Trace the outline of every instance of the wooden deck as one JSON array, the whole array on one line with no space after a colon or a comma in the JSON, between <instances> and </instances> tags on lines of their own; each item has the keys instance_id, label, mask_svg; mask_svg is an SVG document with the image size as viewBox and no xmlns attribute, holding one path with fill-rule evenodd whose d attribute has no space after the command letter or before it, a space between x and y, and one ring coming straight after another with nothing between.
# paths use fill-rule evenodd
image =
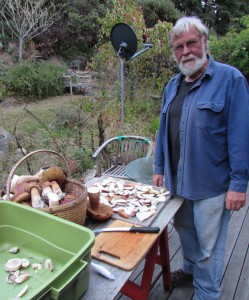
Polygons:
<instances>
[{"instance_id":1,"label":"wooden deck","mask_svg":"<svg viewBox=\"0 0 249 300\"><path fill-rule=\"evenodd\" d=\"M221 286L222 290L222 295L220 300L249 300L249 189L248 189L246 206L238 212L233 212L230 220L227 241L224 272L223 278ZM156 266L154 273L153 282L150 294L148 300L190 300L193 295L193 288L192 284L188 284L181 287L176 288L171 291L164 291L160 267ZM181 249L178 236L173 227L168 225L169 235L169 242L171 262L171 270L178 269L181 265ZM137 268L131 278L135 282L140 283L143 266L143 261ZM131 299L121 294L115 297L115 300L124 300Z\"/></svg>"}]
</instances>

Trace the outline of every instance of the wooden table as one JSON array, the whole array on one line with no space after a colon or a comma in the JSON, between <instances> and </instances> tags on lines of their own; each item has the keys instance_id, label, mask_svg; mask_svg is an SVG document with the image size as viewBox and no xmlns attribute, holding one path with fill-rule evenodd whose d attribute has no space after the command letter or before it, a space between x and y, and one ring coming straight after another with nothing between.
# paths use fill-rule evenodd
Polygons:
<instances>
[{"instance_id":1,"label":"wooden table","mask_svg":"<svg viewBox=\"0 0 249 300\"><path fill-rule=\"evenodd\" d=\"M92 259L92 261L107 268L115 277L114 281L109 280L98 274L94 271L90 271L89 288L80 300L109 300L114 299L116 295L120 292L133 299L142 300L147 300L150 290L153 273L155 264L158 264L162 266L164 284L165 288L170 288L171 284L170 267L167 227L169 223L181 205L183 201L181 197L174 197L157 213L157 215L149 226L156 226L160 227L160 234L145 256L145 262L141 285L138 285L129 280L129 278L135 270L125 271L95 259ZM108 220L110 221L99 224L94 223L96 227L107 227L114 220ZM93 229L94 225L92 221L87 220L85 226ZM160 255L158 255L158 250L160 250ZM95 180L102 180L100 178Z\"/></svg>"}]
</instances>

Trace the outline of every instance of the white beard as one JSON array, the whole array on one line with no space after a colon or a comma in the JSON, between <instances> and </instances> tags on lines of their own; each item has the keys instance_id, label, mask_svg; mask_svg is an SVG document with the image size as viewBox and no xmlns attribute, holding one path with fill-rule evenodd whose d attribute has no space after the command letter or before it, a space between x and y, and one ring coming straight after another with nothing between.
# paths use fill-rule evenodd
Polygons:
<instances>
[{"instance_id":1,"label":"white beard","mask_svg":"<svg viewBox=\"0 0 249 300\"><path fill-rule=\"evenodd\" d=\"M183 57L178 65L179 68L183 75L187 76L191 76L198 72L204 65L206 61L207 58L205 49L203 43L202 44L202 49L203 53L201 58L198 57L192 54L190 54L187 56ZM188 59L194 59L188 63L189 62L183 62ZM175 60L177 59L174 56Z\"/></svg>"}]
</instances>

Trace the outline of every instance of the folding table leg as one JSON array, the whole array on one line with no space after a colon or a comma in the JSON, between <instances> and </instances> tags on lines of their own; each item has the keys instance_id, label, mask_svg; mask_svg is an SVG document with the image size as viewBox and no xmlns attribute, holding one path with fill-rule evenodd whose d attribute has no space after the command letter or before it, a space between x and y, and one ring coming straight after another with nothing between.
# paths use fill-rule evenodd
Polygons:
<instances>
[{"instance_id":1,"label":"folding table leg","mask_svg":"<svg viewBox=\"0 0 249 300\"><path fill-rule=\"evenodd\" d=\"M140 286L137 284L129 280L125 283L120 292L129 297L135 300L146 300L148 297L150 291L151 285L155 264L161 265L162 269L162 273L164 286L165 290L171 288L170 258L169 255L168 237L167 226L162 232L159 237L150 250L146 256L145 260L145 264L142 277L142 281ZM158 250L158 245L160 250L160 255L157 254Z\"/></svg>"},{"instance_id":2,"label":"folding table leg","mask_svg":"<svg viewBox=\"0 0 249 300\"><path fill-rule=\"evenodd\" d=\"M137 284L129 280L125 283L120 292L129 297L135 300L146 300L148 297L150 291L152 279L153 274L157 256L158 246L159 241L160 237L159 237L147 254L145 260L145 264L143 272L141 284L140 286Z\"/></svg>"},{"instance_id":3,"label":"folding table leg","mask_svg":"<svg viewBox=\"0 0 249 300\"><path fill-rule=\"evenodd\" d=\"M164 286L165 290L168 289L168 291L171 287L171 281L170 264L169 249L168 240L168 236L167 225L166 227L162 233L161 232L159 243L160 255L157 256L157 258L156 263L162 266L162 273Z\"/></svg>"}]
</instances>

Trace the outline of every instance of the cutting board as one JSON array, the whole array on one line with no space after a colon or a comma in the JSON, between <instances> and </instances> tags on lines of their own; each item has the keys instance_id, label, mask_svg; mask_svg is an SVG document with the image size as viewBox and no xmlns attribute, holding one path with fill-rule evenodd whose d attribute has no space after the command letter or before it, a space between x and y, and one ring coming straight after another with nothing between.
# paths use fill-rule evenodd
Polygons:
<instances>
[{"instance_id":1,"label":"cutting board","mask_svg":"<svg viewBox=\"0 0 249 300\"><path fill-rule=\"evenodd\" d=\"M121 232L103 232L96 237L95 244L91 251L91 256L96 259L117 267L121 269L129 271L135 268L141 260L142 260L157 238L158 234L139 233ZM119 220L115 220L109 227L130 227L133 225L130 223Z\"/></svg>"}]
</instances>

